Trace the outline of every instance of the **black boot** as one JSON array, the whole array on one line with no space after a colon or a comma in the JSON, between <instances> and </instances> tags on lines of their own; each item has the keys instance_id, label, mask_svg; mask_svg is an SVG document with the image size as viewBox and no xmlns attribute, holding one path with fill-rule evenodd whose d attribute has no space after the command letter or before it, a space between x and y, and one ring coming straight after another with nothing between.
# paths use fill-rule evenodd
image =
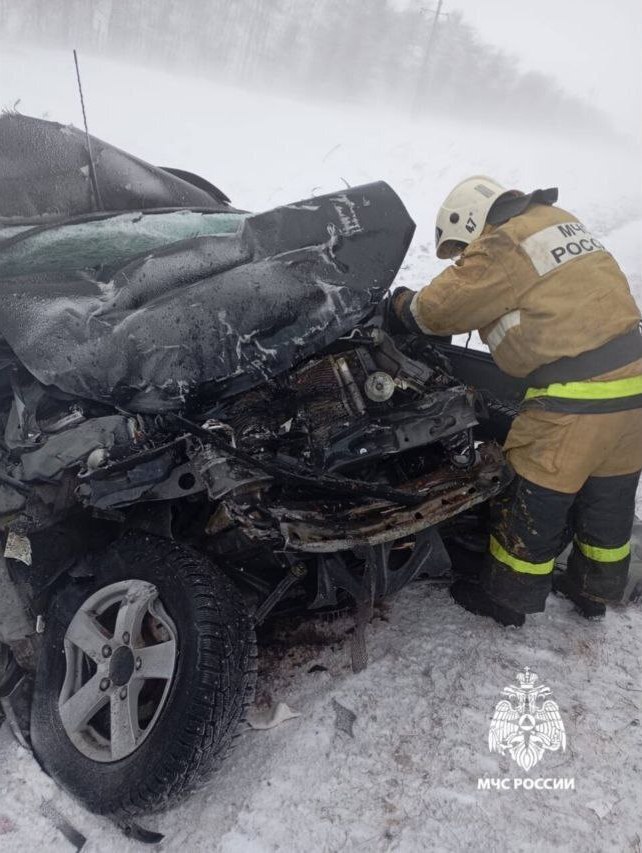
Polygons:
<instances>
[{"instance_id":1,"label":"black boot","mask_svg":"<svg viewBox=\"0 0 642 853\"><path fill-rule=\"evenodd\" d=\"M458 604L468 611L477 615L489 616L503 626L512 626L521 627L526 619L524 614L499 604L489 597L480 585L466 580L461 579L454 582L450 588L451 595Z\"/></svg>"},{"instance_id":2,"label":"black boot","mask_svg":"<svg viewBox=\"0 0 642 853\"><path fill-rule=\"evenodd\" d=\"M567 572L563 571L555 571L553 575L552 584L553 590L556 594L560 594L567 598L575 604L577 611L584 617L588 619L598 619L604 617L606 612L606 607L604 603L596 601L582 594L572 583L569 579Z\"/></svg>"},{"instance_id":3,"label":"black boot","mask_svg":"<svg viewBox=\"0 0 642 853\"><path fill-rule=\"evenodd\" d=\"M454 580L465 579L475 583L479 583L479 579L486 557L486 550L482 551L474 551L456 542L449 542L447 547L448 553L451 559Z\"/></svg>"}]
</instances>

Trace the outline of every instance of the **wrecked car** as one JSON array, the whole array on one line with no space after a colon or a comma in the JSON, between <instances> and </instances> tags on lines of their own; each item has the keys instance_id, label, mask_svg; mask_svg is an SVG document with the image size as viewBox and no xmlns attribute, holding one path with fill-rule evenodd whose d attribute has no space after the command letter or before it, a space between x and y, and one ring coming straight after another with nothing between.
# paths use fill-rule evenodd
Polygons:
<instances>
[{"instance_id":1,"label":"wrecked car","mask_svg":"<svg viewBox=\"0 0 642 853\"><path fill-rule=\"evenodd\" d=\"M0 504L5 557L0 562L0 695L7 718L49 774L96 813L129 816L165 808L204 779L228 753L253 695L256 669L255 626L283 610L320 611L348 605L356 615L351 654L355 670L366 665L365 631L374 604L420 576L442 577L451 567L446 543L457 538L509 478L498 444L510 423L511 407L472 386L492 388L498 379L487 357L423 337L388 334L377 310L403 262L415 227L399 198L386 183L371 183L252 215L236 209L219 189L186 171L154 168L94 138L91 157L79 130L19 116L0 118L1 457Z\"/></svg>"}]
</instances>

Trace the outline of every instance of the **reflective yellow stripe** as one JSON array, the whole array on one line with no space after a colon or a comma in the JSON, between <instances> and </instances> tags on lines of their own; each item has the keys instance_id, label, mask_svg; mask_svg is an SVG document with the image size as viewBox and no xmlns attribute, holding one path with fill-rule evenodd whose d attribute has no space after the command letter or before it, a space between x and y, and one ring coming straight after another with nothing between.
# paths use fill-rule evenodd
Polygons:
<instances>
[{"instance_id":1,"label":"reflective yellow stripe","mask_svg":"<svg viewBox=\"0 0 642 853\"><path fill-rule=\"evenodd\" d=\"M597 381L554 383L545 388L529 388L526 393L525 400L543 396L551 396L560 398L584 400L609 400L634 396L642 393L642 376L601 382Z\"/></svg>"},{"instance_id":2,"label":"reflective yellow stripe","mask_svg":"<svg viewBox=\"0 0 642 853\"><path fill-rule=\"evenodd\" d=\"M619 562L629 556L631 552L631 547L629 542L622 546L614 548L603 548L586 544L576 538L575 541L577 546L584 556L598 562L608 563Z\"/></svg>"},{"instance_id":3,"label":"reflective yellow stripe","mask_svg":"<svg viewBox=\"0 0 642 853\"><path fill-rule=\"evenodd\" d=\"M495 537L491 535L490 540L490 552L494 558L517 572L538 575L543 575L551 573L554 567L554 559L543 563L532 563L515 557L505 550Z\"/></svg>"}]
</instances>

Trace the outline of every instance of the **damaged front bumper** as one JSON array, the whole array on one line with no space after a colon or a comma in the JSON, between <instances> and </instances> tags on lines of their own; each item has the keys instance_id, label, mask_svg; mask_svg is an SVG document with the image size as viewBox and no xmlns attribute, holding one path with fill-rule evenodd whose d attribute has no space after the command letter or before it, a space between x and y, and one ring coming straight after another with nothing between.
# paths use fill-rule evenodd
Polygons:
<instances>
[{"instance_id":1,"label":"damaged front bumper","mask_svg":"<svg viewBox=\"0 0 642 853\"><path fill-rule=\"evenodd\" d=\"M350 509L332 509L328 504L321 503L316 509L282 505L266 507L268 515L277 523L286 548L302 552L322 554L377 545L417 534L426 528L434 526L494 496L505 487L512 477L499 447L491 444L481 447L477 464L466 470L440 470L404 484L403 491L420 496L425 495L425 499L412 506L405 506L381 500L371 500ZM265 538L265 527L251 527L251 515L244 514L244 531L252 538ZM232 515L238 516L238 510L228 505Z\"/></svg>"}]
</instances>

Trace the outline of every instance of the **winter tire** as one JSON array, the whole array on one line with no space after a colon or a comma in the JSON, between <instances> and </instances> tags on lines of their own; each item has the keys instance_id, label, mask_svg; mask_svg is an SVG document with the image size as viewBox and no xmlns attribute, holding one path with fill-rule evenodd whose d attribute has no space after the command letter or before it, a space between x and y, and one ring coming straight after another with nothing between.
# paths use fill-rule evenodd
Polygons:
<instances>
[{"instance_id":1,"label":"winter tire","mask_svg":"<svg viewBox=\"0 0 642 853\"><path fill-rule=\"evenodd\" d=\"M31 726L33 749L46 772L95 812L118 816L152 812L168 807L213 771L228 752L255 689L256 649L253 627L239 592L202 555L168 540L131 533L89 564L93 579L72 580L51 600L36 677Z\"/></svg>"}]
</instances>

